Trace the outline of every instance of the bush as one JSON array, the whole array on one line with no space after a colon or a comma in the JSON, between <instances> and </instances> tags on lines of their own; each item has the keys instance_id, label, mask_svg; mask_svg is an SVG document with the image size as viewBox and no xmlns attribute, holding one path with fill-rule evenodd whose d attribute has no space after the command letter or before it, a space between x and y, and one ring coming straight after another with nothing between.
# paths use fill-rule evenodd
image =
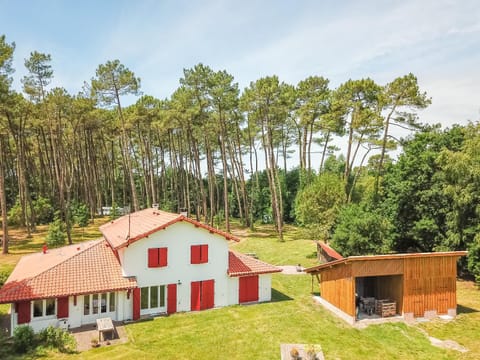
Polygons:
<instances>
[{"instance_id":1,"label":"bush","mask_svg":"<svg viewBox=\"0 0 480 360\"><path fill-rule=\"evenodd\" d=\"M50 202L50 200L39 196L37 200L33 200L33 206L35 213L35 219L37 224L48 224L53 220L54 216L54 211L53 207ZM8 223L11 225L16 225L20 226L24 225L22 210L18 197L15 204L8 212ZM30 207L27 206L26 212L27 217L31 215Z\"/></svg>"},{"instance_id":2,"label":"bush","mask_svg":"<svg viewBox=\"0 0 480 360\"><path fill-rule=\"evenodd\" d=\"M13 343L15 351L19 353L25 353L35 347L35 335L32 327L26 325L22 325L15 328L13 335Z\"/></svg>"},{"instance_id":3,"label":"bush","mask_svg":"<svg viewBox=\"0 0 480 360\"><path fill-rule=\"evenodd\" d=\"M11 225L23 225L22 216L22 209L20 205L19 200L17 199L15 204L8 212L8 224Z\"/></svg>"},{"instance_id":4,"label":"bush","mask_svg":"<svg viewBox=\"0 0 480 360\"><path fill-rule=\"evenodd\" d=\"M56 217L54 221L49 225L49 230L46 238L46 242L49 247L58 247L64 245L66 240L66 234L63 222L57 217Z\"/></svg>"},{"instance_id":5,"label":"bush","mask_svg":"<svg viewBox=\"0 0 480 360\"><path fill-rule=\"evenodd\" d=\"M35 210L36 222L39 224L47 224L51 222L54 218L54 209L49 200L40 196L39 195L38 199L33 202L33 205Z\"/></svg>"},{"instance_id":6,"label":"bush","mask_svg":"<svg viewBox=\"0 0 480 360\"><path fill-rule=\"evenodd\" d=\"M38 333L38 338L39 342L42 346L55 348L62 352L73 352L76 348L76 342L73 336L67 332L62 329L50 326Z\"/></svg>"},{"instance_id":7,"label":"bush","mask_svg":"<svg viewBox=\"0 0 480 360\"><path fill-rule=\"evenodd\" d=\"M4 285L8 278L9 277L9 273L6 271L0 271L0 287L2 287Z\"/></svg>"},{"instance_id":8,"label":"bush","mask_svg":"<svg viewBox=\"0 0 480 360\"><path fill-rule=\"evenodd\" d=\"M74 202L71 206L71 212L73 216L74 222L80 226L81 227L85 227L88 225L90 217L90 213L88 208L86 204Z\"/></svg>"}]
</instances>

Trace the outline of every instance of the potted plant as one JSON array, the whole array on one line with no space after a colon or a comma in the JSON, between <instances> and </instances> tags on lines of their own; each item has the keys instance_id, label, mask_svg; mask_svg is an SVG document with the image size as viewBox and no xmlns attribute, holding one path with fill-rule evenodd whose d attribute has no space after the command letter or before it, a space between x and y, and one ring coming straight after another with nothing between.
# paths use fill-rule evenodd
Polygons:
<instances>
[{"instance_id":1,"label":"potted plant","mask_svg":"<svg viewBox=\"0 0 480 360\"><path fill-rule=\"evenodd\" d=\"M309 345L306 350L306 359L309 360L316 360L317 358L316 356L317 352L314 345Z\"/></svg>"},{"instance_id":2,"label":"potted plant","mask_svg":"<svg viewBox=\"0 0 480 360\"><path fill-rule=\"evenodd\" d=\"M296 347L292 347L290 351L290 355L292 360L296 360L300 359L299 352L297 348Z\"/></svg>"},{"instance_id":3,"label":"potted plant","mask_svg":"<svg viewBox=\"0 0 480 360\"><path fill-rule=\"evenodd\" d=\"M91 345L94 349L95 348L100 346L98 339L95 337L91 339Z\"/></svg>"}]
</instances>

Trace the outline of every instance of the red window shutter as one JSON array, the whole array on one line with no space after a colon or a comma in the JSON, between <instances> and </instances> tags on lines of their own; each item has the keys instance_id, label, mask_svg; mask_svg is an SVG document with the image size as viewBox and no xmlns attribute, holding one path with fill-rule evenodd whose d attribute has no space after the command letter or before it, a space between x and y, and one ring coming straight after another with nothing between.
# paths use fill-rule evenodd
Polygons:
<instances>
[{"instance_id":1,"label":"red window shutter","mask_svg":"<svg viewBox=\"0 0 480 360\"><path fill-rule=\"evenodd\" d=\"M258 285L259 281L258 276L249 276L245 277L239 277L239 303L243 303L247 302L258 301L259 298L258 293Z\"/></svg>"},{"instance_id":2,"label":"red window shutter","mask_svg":"<svg viewBox=\"0 0 480 360\"><path fill-rule=\"evenodd\" d=\"M68 318L69 314L69 298L67 297L57 298L58 311L57 309L57 318Z\"/></svg>"},{"instance_id":3,"label":"red window shutter","mask_svg":"<svg viewBox=\"0 0 480 360\"><path fill-rule=\"evenodd\" d=\"M159 253L157 248L149 248L148 251L148 267L158 267L159 261Z\"/></svg>"},{"instance_id":4,"label":"red window shutter","mask_svg":"<svg viewBox=\"0 0 480 360\"><path fill-rule=\"evenodd\" d=\"M22 324L29 323L31 320L31 305L30 301L23 301L18 303L17 302L18 318L18 324Z\"/></svg>"},{"instance_id":5,"label":"red window shutter","mask_svg":"<svg viewBox=\"0 0 480 360\"><path fill-rule=\"evenodd\" d=\"M169 314L176 313L177 309L177 284L169 284L167 287L167 313Z\"/></svg>"},{"instance_id":6,"label":"red window shutter","mask_svg":"<svg viewBox=\"0 0 480 360\"><path fill-rule=\"evenodd\" d=\"M133 320L138 320L140 317L140 288L134 288L133 291Z\"/></svg>"},{"instance_id":7,"label":"red window shutter","mask_svg":"<svg viewBox=\"0 0 480 360\"><path fill-rule=\"evenodd\" d=\"M207 263L208 261L208 245L201 245L200 263Z\"/></svg>"},{"instance_id":8,"label":"red window shutter","mask_svg":"<svg viewBox=\"0 0 480 360\"><path fill-rule=\"evenodd\" d=\"M159 248L159 266L162 267L167 266L168 262L168 248Z\"/></svg>"},{"instance_id":9,"label":"red window shutter","mask_svg":"<svg viewBox=\"0 0 480 360\"><path fill-rule=\"evenodd\" d=\"M191 311L196 311L200 310L201 299L200 294L201 282L192 282L191 285Z\"/></svg>"},{"instance_id":10,"label":"red window shutter","mask_svg":"<svg viewBox=\"0 0 480 360\"><path fill-rule=\"evenodd\" d=\"M201 306L201 310L206 309L213 308L214 306L214 280L205 280L207 281L202 281L202 289Z\"/></svg>"},{"instance_id":11,"label":"red window shutter","mask_svg":"<svg viewBox=\"0 0 480 360\"><path fill-rule=\"evenodd\" d=\"M191 264L198 264L200 263L201 255L201 249L200 245L192 245L191 248Z\"/></svg>"}]
</instances>

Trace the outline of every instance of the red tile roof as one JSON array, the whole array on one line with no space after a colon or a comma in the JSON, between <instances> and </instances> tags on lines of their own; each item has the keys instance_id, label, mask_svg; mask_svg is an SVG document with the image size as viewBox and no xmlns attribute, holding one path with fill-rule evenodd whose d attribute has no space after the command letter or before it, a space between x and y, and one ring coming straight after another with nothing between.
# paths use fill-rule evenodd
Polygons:
<instances>
[{"instance_id":1,"label":"red tile roof","mask_svg":"<svg viewBox=\"0 0 480 360\"><path fill-rule=\"evenodd\" d=\"M171 213L160 210L150 208L126 215L101 226L100 230L106 239L114 249L120 248L139 240L176 223L181 221L185 221L190 223L197 227L205 229L212 233L218 234L228 240L240 241L239 239L228 233L214 228L180 214Z\"/></svg>"},{"instance_id":2,"label":"red tile roof","mask_svg":"<svg viewBox=\"0 0 480 360\"><path fill-rule=\"evenodd\" d=\"M249 256L230 250L229 253L229 262L228 275L233 277L240 276L256 275L270 273L280 272L283 270L277 267L253 258L254 257Z\"/></svg>"},{"instance_id":3,"label":"red tile roof","mask_svg":"<svg viewBox=\"0 0 480 360\"><path fill-rule=\"evenodd\" d=\"M46 254L38 253L22 257L5 284L0 290L0 303L9 303L17 301L48 298L123 290L137 287L136 279L123 277L121 267L119 262L109 245L104 239L49 250Z\"/></svg>"},{"instance_id":4,"label":"red tile roof","mask_svg":"<svg viewBox=\"0 0 480 360\"><path fill-rule=\"evenodd\" d=\"M325 243L319 241L318 243L319 245L328 256L337 260L343 259L343 256L341 255L328 245Z\"/></svg>"}]
</instances>

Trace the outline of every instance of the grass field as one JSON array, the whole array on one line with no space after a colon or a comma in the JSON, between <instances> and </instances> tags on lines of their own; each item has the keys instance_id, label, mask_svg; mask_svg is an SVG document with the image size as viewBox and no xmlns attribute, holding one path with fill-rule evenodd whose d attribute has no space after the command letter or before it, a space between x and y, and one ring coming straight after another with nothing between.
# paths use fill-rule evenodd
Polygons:
<instances>
[{"instance_id":1,"label":"grass field","mask_svg":"<svg viewBox=\"0 0 480 360\"><path fill-rule=\"evenodd\" d=\"M434 321L413 326L397 323L370 326L362 330L353 328L314 303L311 297L311 277L307 275L292 275L274 274L272 281L273 302L246 306L234 306L195 313L182 313L127 325L126 330L129 336L129 342L123 345L105 346L79 354L69 355L49 353L48 357L67 359L249 359L280 359L280 343L320 344L327 359L480 359L480 326L480 291L470 282L458 281L459 316L454 322ZM315 264L315 243L302 237L302 232L293 227L288 227L284 243L276 240L271 227L263 226L254 232L237 229L233 232L243 239L240 243L232 244L232 248L242 252L255 252L260 259L279 265L300 263L303 267ZM464 354L454 351L433 347L421 330L437 338L454 340L471 350Z\"/></svg>"}]
</instances>

